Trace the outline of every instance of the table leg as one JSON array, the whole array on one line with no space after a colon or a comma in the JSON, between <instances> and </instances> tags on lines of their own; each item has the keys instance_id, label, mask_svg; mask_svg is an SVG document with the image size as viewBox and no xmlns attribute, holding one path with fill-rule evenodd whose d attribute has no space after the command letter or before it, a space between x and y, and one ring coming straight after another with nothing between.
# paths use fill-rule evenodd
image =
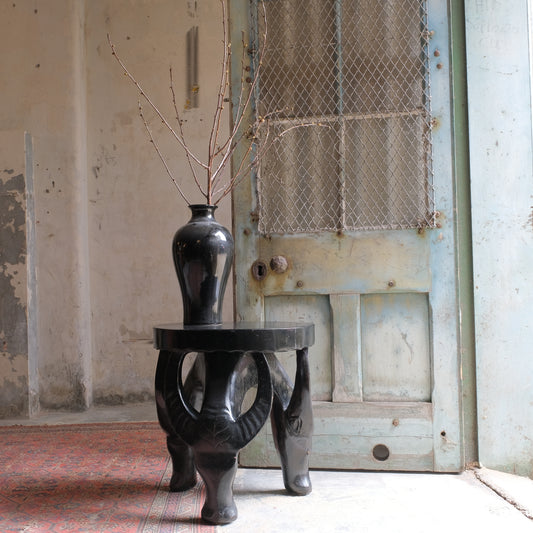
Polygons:
<instances>
[{"instance_id":1,"label":"table leg","mask_svg":"<svg viewBox=\"0 0 533 533\"><path fill-rule=\"evenodd\" d=\"M177 373L173 364L169 370L169 359L183 357L187 352L180 352L160 351L156 370L155 385L156 406L159 423L167 435L167 447L172 461L173 471L169 488L171 492L181 492L196 486L196 472L192 450L186 442L177 434L172 425L164 397L164 389L167 371L171 372L174 368L175 379L177 380ZM203 391L202 375L203 359L203 354L198 354L197 358L187 377L184 387L184 394L190 403L195 407L201 406Z\"/></svg>"},{"instance_id":2,"label":"table leg","mask_svg":"<svg viewBox=\"0 0 533 533\"><path fill-rule=\"evenodd\" d=\"M297 363L295 383L288 405L286 392L287 380L286 374L277 360L277 367L272 370L275 394L274 396L271 416L274 439L280 457L285 487L288 491L298 495L304 495L310 493L312 489L309 473L309 458L313 426L312 406L310 390L310 381L308 355L308 347L297 351Z\"/></svg>"},{"instance_id":3,"label":"table leg","mask_svg":"<svg viewBox=\"0 0 533 533\"><path fill-rule=\"evenodd\" d=\"M201 409L196 409L188 402L186 387L179 381L184 352L177 352L162 355L156 386L159 410L163 428L173 437L178 436L193 450L194 463L206 486L206 501L202 510L202 518L210 523L221 524L232 522L237 516L237 511L233 498L233 482L237 467L237 454L258 432L268 417L272 399L272 386L268 366L263 353L257 352L251 354L256 364L259 383L256 398L251 408L239 417L233 411L235 406L233 384L233 375L242 354L235 352L211 352L204 354L205 364L205 387Z\"/></svg>"}]
</instances>

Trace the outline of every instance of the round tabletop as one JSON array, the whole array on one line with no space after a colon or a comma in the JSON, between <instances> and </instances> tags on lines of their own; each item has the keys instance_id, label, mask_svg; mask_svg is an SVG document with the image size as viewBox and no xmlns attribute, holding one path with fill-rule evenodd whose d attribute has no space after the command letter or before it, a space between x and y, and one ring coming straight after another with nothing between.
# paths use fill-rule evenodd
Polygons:
<instances>
[{"instance_id":1,"label":"round tabletop","mask_svg":"<svg viewBox=\"0 0 533 533\"><path fill-rule=\"evenodd\" d=\"M162 324L154 327L154 345L157 350L177 350L205 352L216 351L237 351L246 352L250 351L271 352L295 350L310 346L314 343L314 324L310 323L275 322L230 322L217 325L203 326L185 326L181 324Z\"/></svg>"}]
</instances>

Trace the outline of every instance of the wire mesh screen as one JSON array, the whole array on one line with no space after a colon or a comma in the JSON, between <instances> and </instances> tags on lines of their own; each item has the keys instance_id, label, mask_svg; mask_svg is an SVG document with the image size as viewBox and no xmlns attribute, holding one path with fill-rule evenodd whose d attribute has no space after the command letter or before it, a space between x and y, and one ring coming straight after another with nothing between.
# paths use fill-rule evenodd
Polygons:
<instances>
[{"instance_id":1,"label":"wire mesh screen","mask_svg":"<svg viewBox=\"0 0 533 533\"><path fill-rule=\"evenodd\" d=\"M292 233L345 230L407 228L433 226L434 218L431 155L431 132L427 13L425 0L252 0L256 40L254 69L259 69L259 79L255 91L256 112L260 123L257 133L260 151L268 145L257 171L257 188L259 211L259 230L263 233Z\"/></svg>"}]
</instances>

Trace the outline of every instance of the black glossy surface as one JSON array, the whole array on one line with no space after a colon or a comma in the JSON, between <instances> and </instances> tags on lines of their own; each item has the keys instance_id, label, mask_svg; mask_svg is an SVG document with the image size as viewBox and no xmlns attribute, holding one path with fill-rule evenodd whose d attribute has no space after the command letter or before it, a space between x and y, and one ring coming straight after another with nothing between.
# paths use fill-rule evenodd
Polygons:
<instances>
[{"instance_id":1,"label":"black glossy surface","mask_svg":"<svg viewBox=\"0 0 533 533\"><path fill-rule=\"evenodd\" d=\"M173 473L170 489L176 491L186 490L195 484L195 469L199 472L206 485L206 501L202 510L202 518L209 523L226 524L237 519L237 509L233 496L233 485L238 463L238 452L254 437L264 424L270 412L275 443L280 456L285 487L289 492L299 495L308 494L312 489L308 469L313 423L307 346L314 343L314 325L294 323L244 323L240 322L205 328L172 324L154 327L155 344L160 350L155 382L157 410L161 426L167 434L167 445L173 461ZM296 349L297 366L294 386L273 351ZM181 377L184 358L190 352L197 352L196 359L183 384ZM242 411L243 400L248 390L257 385L257 391L254 402L248 410Z\"/></svg>"},{"instance_id":2,"label":"black glossy surface","mask_svg":"<svg viewBox=\"0 0 533 533\"><path fill-rule=\"evenodd\" d=\"M214 213L216 206L195 204L189 206L192 216L186 225L177 230L173 240L172 250L175 267L180 285L183 303L184 324L220 324L223 298L233 259L234 251L234 242L230 232L215 220Z\"/></svg>"},{"instance_id":3,"label":"black glossy surface","mask_svg":"<svg viewBox=\"0 0 533 533\"><path fill-rule=\"evenodd\" d=\"M299 349L314 344L314 325L309 323L258 322L230 322L215 327L197 326L185 326L181 324L165 324L154 327L154 348L162 350L170 350L174 349L194 351L213 351L217 350L234 351L262 351L269 352Z\"/></svg>"}]
</instances>

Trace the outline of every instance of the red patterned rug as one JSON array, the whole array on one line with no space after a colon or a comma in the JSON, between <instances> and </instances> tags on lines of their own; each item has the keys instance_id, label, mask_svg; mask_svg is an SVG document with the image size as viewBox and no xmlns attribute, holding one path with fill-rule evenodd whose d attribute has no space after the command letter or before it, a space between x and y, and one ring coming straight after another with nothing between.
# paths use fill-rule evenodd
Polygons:
<instances>
[{"instance_id":1,"label":"red patterned rug","mask_svg":"<svg viewBox=\"0 0 533 533\"><path fill-rule=\"evenodd\" d=\"M164 435L157 423L123 423L58 426L18 426L0 427L0 529L1 533L40 532L164 533L188 532L213 533L218 528L201 524L199 518L205 495L205 489L200 479L195 488L184 493L169 493L168 488L171 472Z\"/></svg>"}]
</instances>

